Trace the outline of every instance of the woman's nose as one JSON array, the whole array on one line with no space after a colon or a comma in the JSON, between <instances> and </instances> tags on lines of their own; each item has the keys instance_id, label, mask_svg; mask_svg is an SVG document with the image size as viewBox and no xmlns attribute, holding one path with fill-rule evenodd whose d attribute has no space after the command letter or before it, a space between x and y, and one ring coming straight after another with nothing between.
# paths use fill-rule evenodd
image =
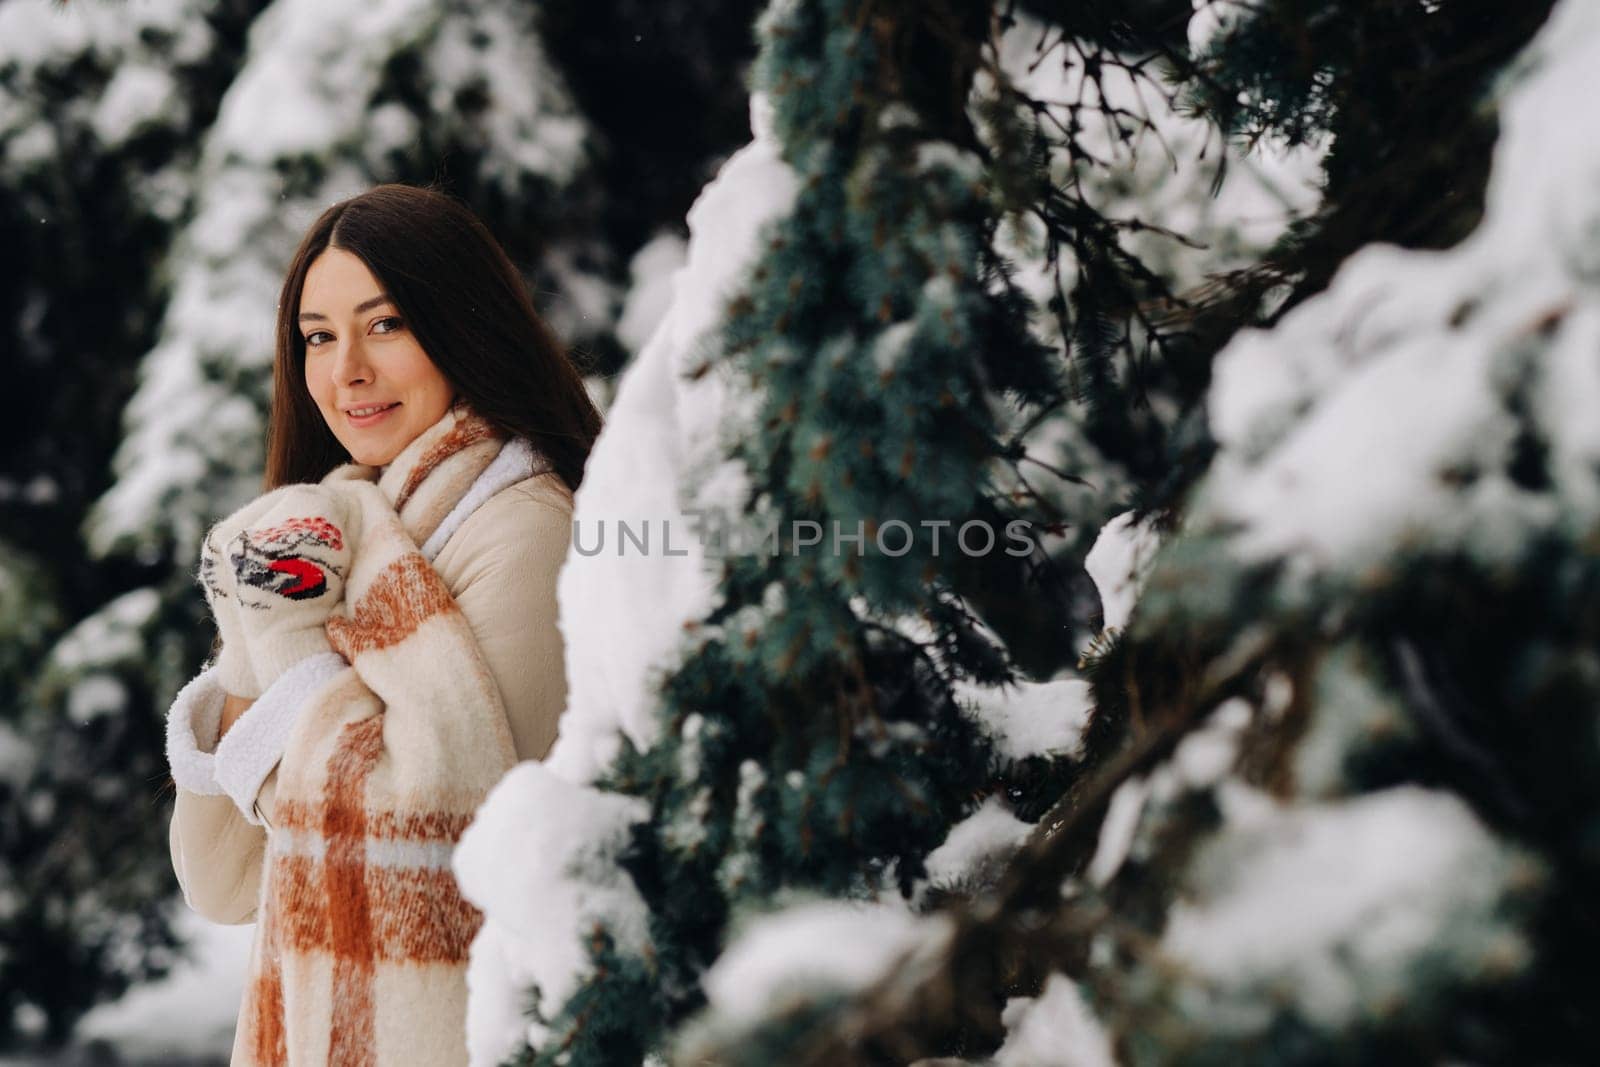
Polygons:
<instances>
[{"instance_id":1,"label":"woman's nose","mask_svg":"<svg viewBox=\"0 0 1600 1067\"><path fill-rule=\"evenodd\" d=\"M335 359L334 374L337 382L347 385L371 381L371 366L365 354L364 348L359 340L342 341Z\"/></svg>"}]
</instances>

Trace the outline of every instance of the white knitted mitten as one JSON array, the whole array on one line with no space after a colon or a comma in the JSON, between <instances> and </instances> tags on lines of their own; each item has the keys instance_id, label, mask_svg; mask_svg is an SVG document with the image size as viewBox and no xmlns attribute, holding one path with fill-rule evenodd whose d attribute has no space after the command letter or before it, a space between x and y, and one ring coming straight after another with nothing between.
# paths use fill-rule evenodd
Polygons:
<instances>
[{"instance_id":1,"label":"white knitted mitten","mask_svg":"<svg viewBox=\"0 0 1600 1067\"><path fill-rule=\"evenodd\" d=\"M217 681L227 693L255 700L266 688L257 678L247 642L242 631L234 568L227 556L227 547L235 537L269 510L277 499L276 492L265 494L247 503L212 526L202 540L198 576L221 641L221 648L216 657Z\"/></svg>"},{"instance_id":2,"label":"white knitted mitten","mask_svg":"<svg viewBox=\"0 0 1600 1067\"><path fill-rule=\"evenodd\" d=\"M351 561L355 531L346 529L354 509L347 506L336 491L313 485L297 484L274 490L272 505L231 540L227 547L240 607L239 620L260 688L265 692L285 671L308 656L333 651L324 628L331 611L341 600Z\"/></svg>"}]
</instances>

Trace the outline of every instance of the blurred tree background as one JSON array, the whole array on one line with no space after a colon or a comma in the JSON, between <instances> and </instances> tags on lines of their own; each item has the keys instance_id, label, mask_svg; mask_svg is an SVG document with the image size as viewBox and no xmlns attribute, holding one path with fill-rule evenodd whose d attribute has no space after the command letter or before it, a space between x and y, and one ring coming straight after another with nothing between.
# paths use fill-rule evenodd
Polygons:
<instances>
[{"instance_id":1,"label":"blurred tree background","mask_svg":"<svg viewBox=\"0 0 1600 1067\"><path fill-rule=\"evenodd\" d=\"M162 735L165 703L205 656L212 636L192 579L198 531L260 490L274 310L282 270L299 232L330 202L384 181L436 184L466 201L525 270L539 306L583 360L599 402L658 313L659 289L680 259L686 207L722 159L749 137L743 73L753 53L754 3L549 2L327 4L244 0L130 0L126 3L7 0L0 4L0 329L0 353L12 383L0 395L0 983L0 1048L26 1035L62 1040L86 1009L173 965L175 886L165 854L169 803Z\"/></svg>"}]
</instances>

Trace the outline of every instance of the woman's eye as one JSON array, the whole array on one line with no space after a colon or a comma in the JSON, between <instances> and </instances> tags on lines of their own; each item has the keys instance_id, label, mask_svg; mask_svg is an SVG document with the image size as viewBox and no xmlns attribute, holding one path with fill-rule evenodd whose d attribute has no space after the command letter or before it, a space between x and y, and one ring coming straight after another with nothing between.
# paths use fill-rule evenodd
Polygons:
<instances>
[{"instance_id":1,"label":"woman's eye","mask_svg":"<svg viewBox=\"0 0 1600 1067\"><path fill-rule=\"evenodd\" d=\"M389 328L378 331L385 333L394 332L403 327L403 321L399 318L394 316L390 316L377 320L374 324L374 328L387 323L394 324Z\"/></svg>"},{"instance_id":2,"label":"woman's eye","mask_svg":"<svg viewBox=\"0 0 1600 1067\"><path fill-rule=\"evenodd\" d=\"M304 339L305 344L308 348L315 347L321 343L315 339L326 333L326 331L315 331L307 335Z\"/></svg>"}]
</instances>

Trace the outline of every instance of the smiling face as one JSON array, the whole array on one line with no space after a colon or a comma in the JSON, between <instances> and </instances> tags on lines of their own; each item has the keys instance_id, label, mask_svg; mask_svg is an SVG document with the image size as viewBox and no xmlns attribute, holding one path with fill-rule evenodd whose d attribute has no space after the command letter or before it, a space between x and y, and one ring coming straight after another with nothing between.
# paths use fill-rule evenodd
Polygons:
<instances>
[{"instance_id":1,"label":"smiling face","mask_svg":"<svg viewBox=\"0 0 1600 1067\"><path fill-rule=\"evenodd\" d=\"M321 252L306 271L297 324L305 343L305 380L309 392L327 425L355 462L377 467L387 464L416 437L443 417L455 398L453 388L430 359L364 262L352 252L331 246Z\"/></svg>"}]
</instances>

